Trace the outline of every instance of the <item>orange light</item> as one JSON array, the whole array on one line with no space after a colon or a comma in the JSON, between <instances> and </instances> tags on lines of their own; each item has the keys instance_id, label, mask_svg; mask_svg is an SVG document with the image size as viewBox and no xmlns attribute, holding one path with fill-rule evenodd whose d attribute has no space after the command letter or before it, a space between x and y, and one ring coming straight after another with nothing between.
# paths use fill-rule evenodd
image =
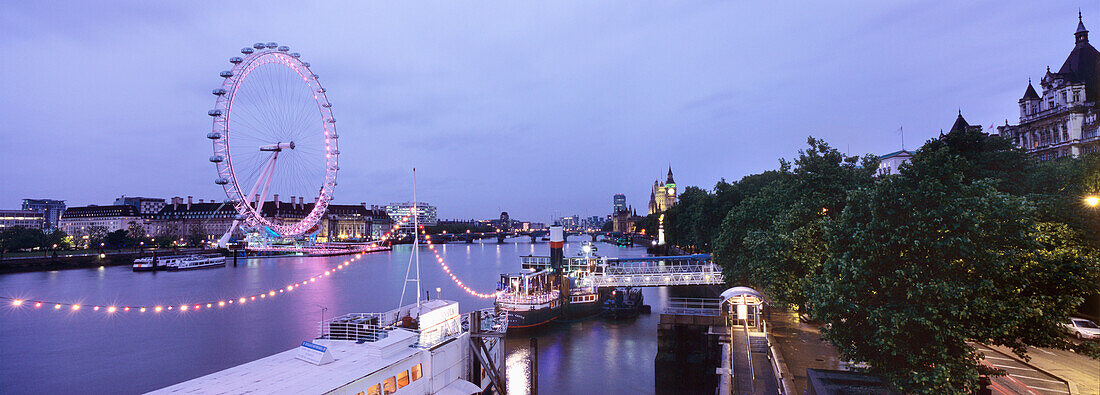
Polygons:
<instances>
[{"instance_id":1,"label":"orange light","mask_svg":"<svg viewBox=\"0 0 1100 395\"><path fill-rule=\"evenodd\" d=\"M156 306L154 309L154 311L159 313L160 312L164 309L160 306Z\"/></svg>"},{"instance_id":2,"label":"orange light","mask_svg":"<svg viewBox=\"0 0 1100 395\"><path fill-rule=\"evenodd\" d=\"M188 306L186 305L181 305L180 308L181 311L186 311L188 310Z\"/></svg>"},{"instance_id":3,"label":"orange light","mask_svg":"<svg viewBox=\"0 0 1100 395\"><path fill-rule=\"evenodd\" d=\"M113 313L117 311L117 308L114 306L110 306L107 308L107 312L109 313Z\"/></svg>"},{"instance_id":4,"label":"orange light","mask_svg":"<svg viewBox=\"0 0 1100 395\"><path fill-rule=\"evenodd\" d=\"M146 308L145 307L141 307L140 310L140 312L144 313L146 310Z\"/></svg>"},{"instance_id":5,"label":"orange light","mask_svg":"<svg viewBox=\"0 0 1100 395\"><path fill-rule=\"evenodd\" d=\"M75 311L75 310L79 310L81 306L78 304L74 304L76 305L72 305L71 309Z\"/></svg>"},{"instance_id":6,"label":"orange light","mask_svg":"<svg viewBox=\"0 0 1100 395\"><path fill-rule=\"evenodd\" d=\"M59 304L55 304L54 309L55 307L55 311L56 310L61 308L61 305Z\"/></svg>"},{"instance_id":7,"label":"orange light","mask_svg":"<svg viewBox=\"0 0 1100 395\"><path fill-rule=\"evenodd\" d=\"M12 305L14 306L18 306L22 305L23 301L19 299L16 299L12 301Z\"/></svg>"},{"instance_id":8,"label":"orange light","mask_svg":"<svg viewBox=\"0 0 1100 395\"><path fill-rule=\"evenodd\" d=\"M219 307L224 307L225 303L224 301L219 301L218 304Z\"/></svg>"},{"instance_id":9,"label":"orange light","mask_svg":"<svg viewBox=\"0 0 1100 395\"><path fill-rule=\"evenodd\" d=\"M212 307L212 304L211 303L207 303L206 306L208 308Z\"/></svg>"},{"instance_id":10,"label":"orange light","mask_svg":"<svg viewBox=\"0 0 1100 395\"><path fill-rule=\"evenodd\" d=\"M98 306L93 306L93 311L97 311L101 308Z\"/></svg>"},{"instance_id":11,"label":"orange light","mask_svg":"<svg viewBox=\"0 0 1100 395\"><path fill-rule=\"evenodd\" d=\"M36 308L38 308L42 306L42 303L40 302L36 302L34 306Z\"/></svg>"},{"instance_id":12,"label":"orange light","mask_svg":"<svg viewBox=\"0 0 1100 395\"><path fill-rule=\"evenodd\" d=\"M239 303L244 303L246 302L246 298L242 297L239 299Z\"/></svg>"}]
</instances>

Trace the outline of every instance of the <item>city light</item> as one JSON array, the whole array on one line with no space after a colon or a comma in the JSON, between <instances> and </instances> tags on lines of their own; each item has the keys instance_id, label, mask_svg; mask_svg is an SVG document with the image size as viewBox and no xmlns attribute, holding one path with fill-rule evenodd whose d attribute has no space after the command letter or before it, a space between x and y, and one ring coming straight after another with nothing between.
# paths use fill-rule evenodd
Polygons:
<instances>
[{"instance_id":1,"label":"city light","mask_svg":"<svg viewBox=\"0 0 1100 395\"><path fill-rule=\"evenodd\" d=\"M1098 197L1094 195L1087 196L1084 200L1087 205L1091 207L1097 207L1100 202L1100 197Z\"/></svg>"}]
</instances>

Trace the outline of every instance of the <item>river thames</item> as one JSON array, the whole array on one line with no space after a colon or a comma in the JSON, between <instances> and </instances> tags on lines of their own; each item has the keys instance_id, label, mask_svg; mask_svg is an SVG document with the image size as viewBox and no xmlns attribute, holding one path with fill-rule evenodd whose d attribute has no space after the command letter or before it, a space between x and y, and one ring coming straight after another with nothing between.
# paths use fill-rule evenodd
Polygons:
<instances>
[{"instance_id":1,"label":"river thames","mask_svg":"<svg viewBox=\"0 0 1100 395\"><path fill-rule=\"evenodd\" d=\"M347 269L289 293L239 306L200 311L120 312L109 315L101 311L2 306L0 310L0 393L139 393L161 388L296 347L301 341L315 338L323 306L327 317L352 312L385 311L397 307L412 246L402 245L389 252L368 254ZM347 260L348 256L250 259L232 267L182 272L135 273L127 266L0 275L0 296L96 305L177 305L229 299L276 289L308 278ZM539 338L539 391L545 393L653 393L657 314L665 298L664 288L645 288L645 302L653 306L654 313L629 320L613 321L597 318L579 322L556 324L545 329L508 338L507 374L509 394L527 393L529 337ZM512 239L507 243L448 244L436 246L442 257L463 282L480 293L495 290L499 272L520 272L519 255L549 255L549 243L530 243L525 239ZM492 301L468 295L448 278L423 246L420 255L424 289L435 297L437 286L445 299L458 300L462 312L492 307ZM645 248L598 244L599 254L611 257L645 256ZM576 255L581 242L566 242L565 255Z\"/></svg>"}]
</instances>

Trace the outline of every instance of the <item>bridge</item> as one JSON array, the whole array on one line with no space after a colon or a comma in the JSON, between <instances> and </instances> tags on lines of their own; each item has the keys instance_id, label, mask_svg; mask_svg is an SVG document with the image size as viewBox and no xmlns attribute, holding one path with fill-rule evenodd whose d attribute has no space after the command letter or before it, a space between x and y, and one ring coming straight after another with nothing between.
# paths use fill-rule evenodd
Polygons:
<instances>
[{"instance_id":1,"label":"bridge","mask_svg":"<svg viewBox=\"0 0 1100 395\"><path fill-rule=\"evenodd\" d=\"M712 262L710 253L675 256L627 258L605 258L567 257L563 259L562 271L575 279L577 287L644 287L706 285L724 285L724 277L720 267ZM522 268L540 270L550 267L550 256L522 256L521 261Z\"/></svg>"}]
</instances>

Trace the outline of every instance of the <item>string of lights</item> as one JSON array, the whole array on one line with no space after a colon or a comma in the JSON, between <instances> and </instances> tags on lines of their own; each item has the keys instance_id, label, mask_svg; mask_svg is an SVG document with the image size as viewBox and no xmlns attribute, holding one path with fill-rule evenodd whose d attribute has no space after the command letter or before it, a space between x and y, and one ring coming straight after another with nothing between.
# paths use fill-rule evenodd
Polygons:
<instances>
[{"instance_id":1,"label":"string of lights","mask_svg":"<svg viewBox=\"0 0 1100 395\"><path fill-rule=\"evenodd\" d=\"M301 281L294 282L266 292L246 295L235 298L208 301L195 303L188 303L168 305L159 304L151 305L107 305L93 304L87 305L79 303L43 300L0 296L0 299L7 300L11 306L16 308L29 306L35 309L46 309L76 311L87 309L97 312L101 311L108 314L133 312L144 313L148 312L157 313L176 310L180 312L208 310L244 305L251 302L260 301L293 291L300 287L315 283L318 279L322 279L345 269L353 263L362 258L362 252L334 267L326 270ZM465 284L455 275L431 242L431 237L425 233L424 237L425 243L442 269L452 280L456 285L470 295L480 298L489 299L497 297L502 291L487 293L478 292ZM389 240L392 234L410 219L406 216L393 225L391 229L380 238L382 242ZM418 233L424 231L424 226L419 226Z\"/></svg>"},{"instance_id":2,"label":"string of lights","mask_svg":"<svg viewBox=\"0 0 1100 395\"><path fill-rule=\"evenodd\" d=\"M244 305L251 302L260 301L282 294L291 292L300 287L312 284L319 280L344 270L356 261L362 258L362 252L353 257L331 268L305 279L265 292L246 295L235 298L224 299L213 301L167 305L158 304L154 305L105 305L93 304L89 305L78 303L0 296L0 299L9 301L10 306L16 308L29 306L35 309L42 309L65 310L74 312L89 309L95 312L103 312L107 314L135 312L140 313L158 313L175 310L180 312L208 310ZM381 239L384 243L398 229L408 221L408 217L403 217Z\"/></svg>"},{"instance_id":3,"label":"string of lights","mask_svg":"<svg viewBox=\"0 0 1100 395\"><path fill-rule=\"evenodd\" d=\"M467 286L452 272L450 268L436 250L434 245L431 241L430 235L425 234L424 237L426 243L429 249L433 254L436 260L444 272L449 275L453 282L467 293L476 297L486 299L496 298L502 291L498 291L491 293L481 293ZM424 229L422 225L420 230Z\"/></svg>"}]
</instances>

